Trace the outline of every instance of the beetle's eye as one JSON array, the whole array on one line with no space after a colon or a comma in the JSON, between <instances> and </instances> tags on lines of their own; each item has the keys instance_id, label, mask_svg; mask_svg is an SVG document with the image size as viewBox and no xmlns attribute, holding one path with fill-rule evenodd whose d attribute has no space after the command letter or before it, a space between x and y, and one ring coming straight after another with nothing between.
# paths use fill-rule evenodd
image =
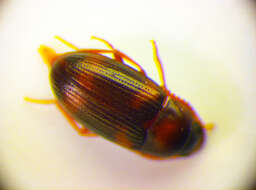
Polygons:
<instances>
[{"instance_id":1,"label":"beetle's eye","mask_svg":"<svg viewBox=\"0 0 256 190\"><path fill-rule=\"evenodd\" d=\"M186 155L190 154L190 153L195 151L195 150L199 149L204 141L204 135L203 128L199 122L195 121L192 124L190 133L188 139L186 143L182 149L182 152L181 150L180 154L185 156Z\"/></svg>"}]
</instances>

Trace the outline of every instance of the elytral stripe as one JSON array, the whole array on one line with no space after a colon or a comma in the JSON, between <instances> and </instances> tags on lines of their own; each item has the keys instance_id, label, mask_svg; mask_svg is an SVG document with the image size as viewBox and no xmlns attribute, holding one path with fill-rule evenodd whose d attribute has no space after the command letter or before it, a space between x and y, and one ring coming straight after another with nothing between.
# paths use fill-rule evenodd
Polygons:
<instances>
[{"instance_id":1,"label":"elytral stripe","mask_svg":"<svg viewBox=\"0 0 256 190\"><path fill-rule=\"evenodd\" d=\"M78 83L86 89L91 86L91 91L94 85L95 84L90 84L91 80L95 81L97 80L92 80L98 78L102 80L102 82L104 81L116 86L118 88L123 91L125 91L125 93L132 94L137 101L137 105L140 105L140 102L142 103L141 105L143 105L145 101L146 102L151 103L153 107L159 107L159 105L155 105L156 101L161 95L159 91L160 90L153 87L155 86L152 87L132 78L113 69L106 67L105 67L98 63L92 63L91 59L88 63L84 62L79 62L79 64L71 65L70 64L70 68L68 72L72 72L74 77L71 78ZM112 82L115 81L115 83Z\"/></svg>"},{"instance_id":2,"label":"elytral stripe","mask_svg":"<svg viewBox=\"0 0 256 190\"><path fill-rule=\"evenodd\" d=\"M115 70L111 68L100 65L96 62L94 64L91 60L88 62L85 61L81 64L77 65L78 69L80 66L81 71L89 73L93 73L107 78L115 82L123 85L135 91L136 92L141 93L143 92L147 94L147 96L149 96L154 97L159 95L159 93L156 89L152 88L133 78Z\"/></svg>"}]
</instances>

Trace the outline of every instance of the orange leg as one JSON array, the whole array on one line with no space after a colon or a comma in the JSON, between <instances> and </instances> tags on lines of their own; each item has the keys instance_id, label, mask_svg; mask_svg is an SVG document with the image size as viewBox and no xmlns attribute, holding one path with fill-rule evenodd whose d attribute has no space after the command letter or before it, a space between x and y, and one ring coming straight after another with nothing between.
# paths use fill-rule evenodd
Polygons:
<instances>
[{"instance_id":1,"label":"orange leg","mask_svg":"<svg viewBox=\"0 0 256 190\"><path fill-rule=\"evenodd\" d=\"M73 49L79 51L77 50L81 50L80 49L71 43L58 36L55 36L56 39L63 43L67 46Z\"/></svg>"},{"instance_id":2,"label":"orange leg","mask_svg":"<svg viewBox=\"0 0 256 190\"><path fill-rule=\"evenodd\" d=\"M125 59L130 62L133 66L137 67L140 71L141 72L145 75L145 72L142 67L131 58L125 54L118 50L114 48L112 44L107 41L103 39L98 37L92 36L91 39L95 39L102 42L108 47L112 50L112 52L114 55L115 60L116 60L123 63L123 59Z\"/></svg>"},{"instance_id":3,"label":"orange leg","mask_svg":"<svg viewBox=\"0 0 256 190\"><path fill-rule=\"evenodd\" d=\"M160 59L157 46L155 41L153 40L151 41L153 48L153 58L157 68L159 76L161 83L161 85L168 94L169 94L169 91L168 91L165 79L165 77L162 64Z\"/></svg>"},{"instance_id":4,"label":"orange leg","mask_svg":"<svg viewBox=\"0 0 256 190\"><path fill-rule=\"evenodd\" d=\"M100 38L93 36L92 35L91 39L94 39L99 41L103 43L110 49L114 52L113 53L115 60L119 61L119 62L123 63L123 59L122 58L119 54L118 51L116 51L112 44L111 44L107 41L101 38Z\"/></svg>"},{"instance_id":5,"label":"orange leg","mask_svg":"<svg viewBox=\"0 0 256 190\"><path fill-rule=\"evenodd\" d=\"M116 61L122 62L122 59L124 59L128 61L134 66L139 69L140 72L144 75L145 75L145 72L141 66L128 56L120 51L115 49L110 43L103 39L96 37L92 36L92 39L95 39L100 41L107 45L111 50L97 49L80 49L74 45L72 43L68 42L60 37L59 36L55 36L56 40L57 39L69 47L77 51L83 52L98 53L109 53L114 55Z\"/></svg>"},{"instance_id":6,"label":"orange leg","mask_svg":"<svg viewBox=\"0 0 256 190\"><path fill-rule=\"evenodd\" d=\"M64 110L62 108L57 102L56 100L52 99L33 99L28 97L24 97L24 100L31 103L42 104L55 104L60 111L70 124L78 133L79 135L83 136L92 137L97 136L97 135L91 132L86 128L85 127L81 128L80 128L72 117Z\"/></svg>"}]
</instances>

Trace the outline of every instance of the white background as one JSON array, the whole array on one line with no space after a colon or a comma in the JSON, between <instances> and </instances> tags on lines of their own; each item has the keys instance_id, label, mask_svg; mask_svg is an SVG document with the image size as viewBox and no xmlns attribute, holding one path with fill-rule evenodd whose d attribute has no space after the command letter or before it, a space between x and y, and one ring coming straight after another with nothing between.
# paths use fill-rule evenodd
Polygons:
<instances>
[{"instance_id":1,"label":"white background","mask_svg":"<svg viewBox=\"0 0 256 190\"><path fill-rule=\"evenodd\" d=\"M192 189L246 189L255 176L256 136L255 124L256 120L256 89L255 85L256 75L255 57L256 41L255 21L256 17L254 8L249 1L235 0L162 0L154 1L144 0L114 1L116 0L101 1L79 0L75 1L53 0L36 1L32 0L7 0L2 3L0 19L0 164L2 181L12 189L36 190L45 189ZM155 39L158 45L161 58L163 62L167 81L170 90L189 101L197 111L204 122L213 122L216 126L215 130L207 134L207 141L203 149L198 153L185 159L177 159L165 161L151 161L100 138L91 139L78 136L54 106L37 105L24 102L22 97L27 96L38 98L53 98L48 81L48 70L36 50L40 44L46 44L60 52L71 51L52 37L58 35L82 48L105 48L100 42L90 40L90 36L94 35L106 39L140 63L150 77L159 83L157 72L152 59L152 47L148 40Z\"/></svg>"}]
</instances>

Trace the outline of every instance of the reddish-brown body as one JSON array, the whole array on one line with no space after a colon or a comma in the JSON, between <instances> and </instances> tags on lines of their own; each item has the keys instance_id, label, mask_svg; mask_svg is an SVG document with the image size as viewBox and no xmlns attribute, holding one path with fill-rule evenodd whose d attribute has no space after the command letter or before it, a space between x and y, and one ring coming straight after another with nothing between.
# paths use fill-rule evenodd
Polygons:
<instances>
[{"instance_id":1,"label":"reddish-brown body","mask_svg":"<svg viewBox=\"0 0 256 190\"><path fill-rule=\"evenodd\" d=\"M156 158L165 158L171 156L184 156L193 152L199 148L204 140L204 129L202 124L191 107L185 102L168 91L165 86L163 73L160 74L163 85L159 86L145 75L144 71L139 66L139 71L134 69L123 63L123 58L132 61L128 56L116 50L106 41L100 39L113 49L109 52L114 54L114 60L99 53L108 53L108 50L80 50L59 55L49 48L44 46L40 50L44 57L50 67L50 79L52 88L56 98L56 103L68 119L74 126L74 120L81 124L85 131L84 134L97 134L111 141L149 157ZM159 70L162 72L160 62L157 53L156 47L154 46ZM74 46L65 41L70 46ZM131 62L137 66L136 62Z\"/></svg>"}]
</instances>

